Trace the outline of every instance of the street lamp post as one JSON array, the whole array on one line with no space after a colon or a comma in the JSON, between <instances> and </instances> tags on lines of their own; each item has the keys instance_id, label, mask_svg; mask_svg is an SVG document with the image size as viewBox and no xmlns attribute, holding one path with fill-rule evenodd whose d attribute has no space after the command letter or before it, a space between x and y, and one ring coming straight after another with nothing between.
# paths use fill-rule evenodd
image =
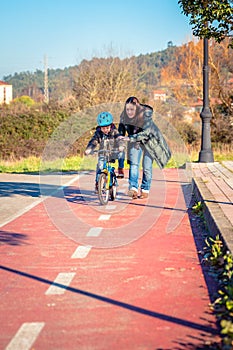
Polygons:
<instances>
[{"instance_id":1,"label":"street lamp post","mask_svg":"<svg viewBox=\"0 0 233 350\"><path fill-rule=\"evenodd\" d=\"M202 124L201 145L201 149L199 153L199 162L207 163L210 162L214 162L214 159L212 150L211 146L210 127L210 121L212 117L212 114L209 105L209 77L208 54L208 39L204 37L203 41L204 47L203 46L204 53L203 76L203 107L200 116L202 120Z\"/></svg>"}]
</instances>

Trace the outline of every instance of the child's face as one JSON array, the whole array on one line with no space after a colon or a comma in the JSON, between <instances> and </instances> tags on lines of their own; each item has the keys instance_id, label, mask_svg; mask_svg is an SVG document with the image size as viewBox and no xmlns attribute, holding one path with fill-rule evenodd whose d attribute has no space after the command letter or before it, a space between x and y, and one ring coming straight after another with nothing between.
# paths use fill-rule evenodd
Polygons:
<instances>
[{"instance_id":1,"label":"child's face","mask_svg":"<svg viewBox=\"0 0 233 350\"><path fill-rule=\"evenodd\" d=\"M111 129L111 125L107 126L102 126L101 129L102 132L107 135L110 131Z\"/></svg>"},{"instance_id":2,"label":"child's face","mask_svg":"<svg viewBox=\"0 0 233 350\"><path fill-rule=\"evenodd\" d=\"M127 115L129 118L133 118L135 116L136 112L136 105L131 103L127 103L129 104L126 104L126 111Z\"/></svg>"}]
</instances>

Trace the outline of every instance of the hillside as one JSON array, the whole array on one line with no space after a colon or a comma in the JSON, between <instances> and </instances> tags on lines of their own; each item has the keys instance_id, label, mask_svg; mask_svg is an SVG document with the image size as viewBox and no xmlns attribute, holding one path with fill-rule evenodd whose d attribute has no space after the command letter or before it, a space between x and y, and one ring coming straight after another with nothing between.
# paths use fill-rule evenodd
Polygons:
<instances>
[{"instance_id":1,"label":"hillside","mask_svg":"<svg viewBox=\"0 0 233 350\"><path fill-rule=\"evenodd\" d=\"M129 59L122 59L122 63L129 60L131 64L136 66L137 76L136 78L139 84L144 87L146 93L150 92L152 87L153 88L160 83L160 73L162 68L174 60L176 56L177 47L170 45L168 48L162 51L152 53L144 55L134 56ZM36 101L39 102L43 100L44 88L44 72L40 70L33 72L23 72L12 75L5 76L3 80L13 85L13 97L15 98L24 95L28 95ZM61 101L70 97L73 93L73 89L77 75L77 72L80 66L74 66L63 69L48 69L49 95L51 100L56 101ZM96 60L102 62L106 59L100 58L94 58L89 62ZM87 60L85 60L79 64L81 65Z\"/></svg>"}]
</instances>

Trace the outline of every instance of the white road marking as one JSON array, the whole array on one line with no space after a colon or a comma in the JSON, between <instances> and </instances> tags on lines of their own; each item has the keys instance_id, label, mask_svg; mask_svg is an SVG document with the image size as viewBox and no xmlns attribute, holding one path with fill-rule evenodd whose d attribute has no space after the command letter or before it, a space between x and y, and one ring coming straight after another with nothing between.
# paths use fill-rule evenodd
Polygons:
<instances>
[{"instance_id":1,"label":"white road marking","mask_svg":"<svg viewBox=\"0 0 233 350\"><path fill-rule=\"evenodd\" d=\"M90 251L92 247L90 246L79 246L75 251L71 257L72 259L76 259L77 258L82 259L86 257Z\"/></svg>"},{"instance_id":2,"label":"white road marking","mask_svg":"<svg viewBox=\"0 0 233 350\"><path fill-rule=\"evenodd\" d=\"M84 173L80 174L79 174L72 179L68 182L62 186L61 186L51 193L50 194L49 196L43 196L37 200L36 200L31 204L20 210L9 218L0 224L0 227L2 227L26 213L39 204L44 201L49 197L50 197L59 191L67 186L71 185L74 182L84 175ZM40 186L41 184L42 183L37 184Z\"/></svg>"},{"instance_id":3,"label":"white road marking","mask_svg":"<svg viewBox=\"0 0 233 350\"><path fill-rule=\"evenodd\" d=\"M83 171L82 174L79 174L69 181L62 186L60 187L63 188L70 185L80 178L86 174L88 174L88 171Z\"/></svg>"},{"instance_id":4,"label":"white road marking","mask_svg":"<svg viewBox=\"0 0 233 350\"><path fill-rule=\"evenodd\" d=\"M57 295L64 294L67 286L69 286L76 273L59 273L53 283L47 290L45 293L47 295ZM56 282L57 284L61 284L63 286L56 286Z\"/></svg>"},{"instance_id":5,"label":"white road marking","mask_svg":"<svg viewBox=\"0 0 233 350\"><path fill-rule=\"evenodd\" d=\"M26 350L31 349L31 347L35 341L45 324L44 322L32 322L30 323L23 323L11 341L8 345L5 350Z\"/></svg>"},{"instance_id":6,"label":"white road marking","mask_svg":"<svg viewBox=\"0 0 233 350\"><path fill-rule=\"evenodd\" d=\"M98 219L99 220L104 220L102 221L109 220L111 216L110 214L104 215L105 214L101 215L100 216Z\"/></svg>"},{"instance_id":7,"label":"white road marking","mask_svg":"<svg viewBox=\"0 0 233 350\"><path fill-rule=\"evenodd\" d=\"M9 218L0 224L0 227L2 227L6 225L17 218L21 216L39 204L45 200L45 198L41 198L37 200L31 204L27 206L23 209L18 212L18 213L13 215Z\"/></svg>"},{"instance_id":8,"label":"white road marking","mask_svg":"<svg viewBox=\"0 0 233 350\"><path fill-rule=\"evenodd\" d=\"M87 236L90 237L98 237L103 229L102 227L93 227L87 232Z\"/></svg>"}]
</instances>

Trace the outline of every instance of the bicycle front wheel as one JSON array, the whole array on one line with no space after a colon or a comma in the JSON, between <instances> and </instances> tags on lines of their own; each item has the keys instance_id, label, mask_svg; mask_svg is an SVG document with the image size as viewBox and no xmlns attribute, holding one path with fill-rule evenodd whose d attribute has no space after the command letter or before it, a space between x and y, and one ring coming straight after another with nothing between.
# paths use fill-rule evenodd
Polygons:
<instances>
[{"instance_id":1,"label":"bicycle front wheel","mask_svg":"<svg viewBox=\"0 0 233 350\"><path fill-rule=\"evenodd\" d=\"M107 183L108 179L106 174L105 173L101 173L99 176L98 183L98 194L99 200L102 205L106 205L108 203L109 197L109 189L107 189Z\"/></svg>"}]
</instances>

